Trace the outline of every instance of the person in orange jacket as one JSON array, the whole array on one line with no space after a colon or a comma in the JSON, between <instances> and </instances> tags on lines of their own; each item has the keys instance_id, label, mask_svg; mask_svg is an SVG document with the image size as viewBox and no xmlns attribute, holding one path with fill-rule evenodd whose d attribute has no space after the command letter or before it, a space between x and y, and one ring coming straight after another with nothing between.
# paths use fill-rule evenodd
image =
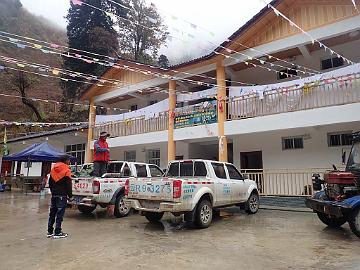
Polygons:
<instances>
[{"instance_id":1,"label":"person in orange jacket","mask_svg":"<svg viewBox=\"0 0 360 270\"><path fill-rule=\"evenodd\" d=\"M72 196L72 189L71 170L69 166L70 162L70 157L64 154L54 166L50 172L49 185L52 194L50 212L49 211L48 229L47 238L64 238L68 236L68 234L62 231L62 223L66 208L68 199L71 200ZM55 232L53 227L55 222Z\"/></svg>"},{"instance_id":2,"label":"person in orange jacket","mask_svg":"<svg viewBox=\"0 0 360 270\"><path fill-rule=\"evenodd\" d=\"M100 138L94 142L94 155L93 159L94 165L94 176L99 177L100 177L107 172L107 166L110 159L110 153L108 144L105 140L111 135L106 132L101 132L100 134Z\"/></svg>"}]
</instances>

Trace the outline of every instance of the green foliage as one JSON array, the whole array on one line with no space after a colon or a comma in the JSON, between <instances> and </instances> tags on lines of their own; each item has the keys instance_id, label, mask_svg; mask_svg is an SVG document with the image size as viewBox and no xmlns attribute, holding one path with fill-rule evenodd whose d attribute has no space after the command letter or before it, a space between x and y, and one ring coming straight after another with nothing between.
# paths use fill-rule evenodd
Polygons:
<instances>
[{"instance_id":1,"label":"green foliage","mask_svg":"<svg viewBox=\"0 0 360 270\"><path fill-rule=\"evenodd\" d=\"M119 38L120 53L126 58L146 63L156 64L157 60L158 51L165 42L168 34L166 25L165 26L161 17L157 11L155 5L147 5L144 0L124 0L125 4L131 8L127 15L127 20L118 19L119 31L118 29Z\"/></svg>"},{"instance_id":2,"label":"green foliage","mask_svg":"<svg viewBox=\"0 0 360 270\"><path fill-rule=\"evenodd\" d=\"M161 54L163 55L160 55L157 62L158 66L162 67L163 68L168 68L169 66L169 61L167 57L168 56Z\"/></svg>"},{"instance_id":3,"label":"green foliage","mask_svg":"<svg viewBox=\"0 0 360 270\"><path fill-rule=\"evenodd\" d=\"M116 54L118 50L118 45L117 34L114 28L114 23L111 17L103 11L115 13L120 16L124 16L125 12L117 5L105 0L85 0L84 2L96 7L101 10L94 9L91 7L84 5L75 5L71 4L67 17L68 22L67 33L69 43L69 47L98 54L109 56L116 58ZM107 67L101 66L97 64L90 64L78 59L64 57L64 67L73 71L91 74L97 76L101 75L105 71ZM73 101L80 95L85 88L82 84L70 81L62 83L62 86L64 90L64 97L65 101ZM73 112L73 106L65 106L62 111ZM70 50L73 54L75 51ZM88 56L95 57L90 55Z\"/></svg>"}]
</instances>

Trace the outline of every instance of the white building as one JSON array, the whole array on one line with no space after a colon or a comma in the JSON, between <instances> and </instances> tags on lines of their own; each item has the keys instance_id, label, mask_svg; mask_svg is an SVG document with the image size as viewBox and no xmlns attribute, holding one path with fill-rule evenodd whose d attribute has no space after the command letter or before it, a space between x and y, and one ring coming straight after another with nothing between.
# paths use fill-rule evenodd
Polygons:
<instances>
[{"instance_id":1,"label":"white building","mask_svg":"<svg viewBox=\"0 0 360 270\"><path fill-rule=\"evenodd\" d=\"M125 159L156 163L165 168L170 159L199 158L229 160L244 171L259 172L255 175L264 187L266 194L281 194L302 195L311 181L311 171L321 172L333 164L341 167L343 153L349 154L351 132L360 130L360 67L357 63L360 59L360 16L350 1L341 0L335 1L320 0L306 1L275 0L271 4L312 36L312 40L267 6L210 54L173 67L168 71L125 60L121 60L104 74L104 78L111 78L125 82L123 86L114 87L93 85L81 98L89 100L91 104L102 104L134 111L130 114L97 117L97 125L88 132L96 138L101 129L113 134L109 141L112 159ZM90 126L95 124L94 110L90 114ZM239 82L257 85L250 87L242 87ZM215 109L210 103L215 100ZM193 124L194 120L202 123Z\"/></svg>"}]
</instances>

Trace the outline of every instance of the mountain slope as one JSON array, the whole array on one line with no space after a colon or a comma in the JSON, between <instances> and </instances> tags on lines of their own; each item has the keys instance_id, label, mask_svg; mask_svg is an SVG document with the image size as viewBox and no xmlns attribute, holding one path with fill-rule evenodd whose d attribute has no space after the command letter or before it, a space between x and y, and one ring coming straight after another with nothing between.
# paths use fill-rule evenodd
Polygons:
<instances>
[{"instance_id":1,"label":"mountain slope","mask_svg":"<svg viewBox=\"0 0 360 270\"><path fill-rule=\"evenodd\" d=\"M63 45L67 45L66 31L58 28L44 18L36 16L32 14L23 8L19 0L0 0L0 31L3 31L49 42L52 42ZM61 58L52 54L45 54L38 50L29 48L21 49L16 47L16 45L0 41L0 55L15 58L20 60L47 65L54 67L62 67L62 62ZM18 99L14 98L0 97L0 120L25 121L35 120L33 112ZM28 97L61 100L62 96L62 90L60 87L59 80L51 78L46 78L35 75L30 75L36 82L28 92ZM8 72L0 72L0 93L18 95L20 94L9 87L10 81ZM46 119L53 117L57 114L59 108L55 108L53 104L48 104L40 102L36 102L37 107L41 108ZM37 71L33 69L26 69L32 71ZM0 39L8 39L0 37Z\"/></svg>"}]
</instances>

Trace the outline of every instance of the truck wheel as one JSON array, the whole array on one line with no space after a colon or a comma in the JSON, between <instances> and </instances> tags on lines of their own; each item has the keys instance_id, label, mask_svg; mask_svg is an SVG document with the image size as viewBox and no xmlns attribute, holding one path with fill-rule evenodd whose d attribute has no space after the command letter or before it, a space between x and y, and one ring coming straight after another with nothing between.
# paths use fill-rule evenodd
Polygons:
<instances>
[{"instance_id":1,"label":"truck wheel","mask_svg":"<svg viewBox=\"0 0 360 270\"><path fill-rule=\"evenodd\" d=\"M349 221L350 228L355 235L360 238L360 207L359 207L352 212L350 216Z\"/></svg>"},{"instance_id":2,"label":"truck wheel","mask_svg":"<svg viewBox=\"0 0 360 270\"><path fill-rule=\"evenodd\" d=\"M78 209L81 213L85 214L89 214L93 212L96 208L96 205L91 207L92 206L78 205Z\"/></svg>"},{"instance_id":3,"label":"truck wheel","mask_svg":"<svg viewBox=\"0 0 360 270\"><path fill-rule=\"evenodd\" d=\"M332 218L325 214L320 212L317 212L318 218L325 224L330 227L336 228L337 227L341 227L347 221L345 217L336 218Z\"/></svg>"},{"instance_id":4,"label":"truck wheel","mask_svg":"<svg viewBox=\"0 0 360 270\"><path fill-rule=\"evenodd\" d=\"M212 221L213 214L212 207L212 206L209 200L204 199L198 204L195 217L195 225L199 228L201 229L209 227Z\"/></svg>"},{"instance_id":5,"label":"truck wheel","mask_svg":"<svg viewBox=\"0 0 360 270\"><path fill-rule=\"evenodd\" d=\"M128 215L129 215L131 208L130 208L125 204L124 199L124 194L120 194L116 199L115 203L115 207L114 212L115 217L119 218L124 217Z\"/></svg>"},{"instance_id":6,"label":"truck wheel","mask_svg":"<svg viewBox=\"0 0 360 270\"><path fill-rule=\"evenodd\" d=\"M151 223L156 223L160 221L164 214L164 212L145 212L145 216L147 220Z\"/></svg>"},{"instance_id":7,"label":"truck wheel","mask_svg":"<svg viewBox=\"0 0 360 270\"><path fill-rule=\"evenodd\" d=\"M252 193L249 198L245 205L245 211L249 214L254 214L258 212L259 208L259 195L256 193Z\"/></svg>"}]
</instances>

